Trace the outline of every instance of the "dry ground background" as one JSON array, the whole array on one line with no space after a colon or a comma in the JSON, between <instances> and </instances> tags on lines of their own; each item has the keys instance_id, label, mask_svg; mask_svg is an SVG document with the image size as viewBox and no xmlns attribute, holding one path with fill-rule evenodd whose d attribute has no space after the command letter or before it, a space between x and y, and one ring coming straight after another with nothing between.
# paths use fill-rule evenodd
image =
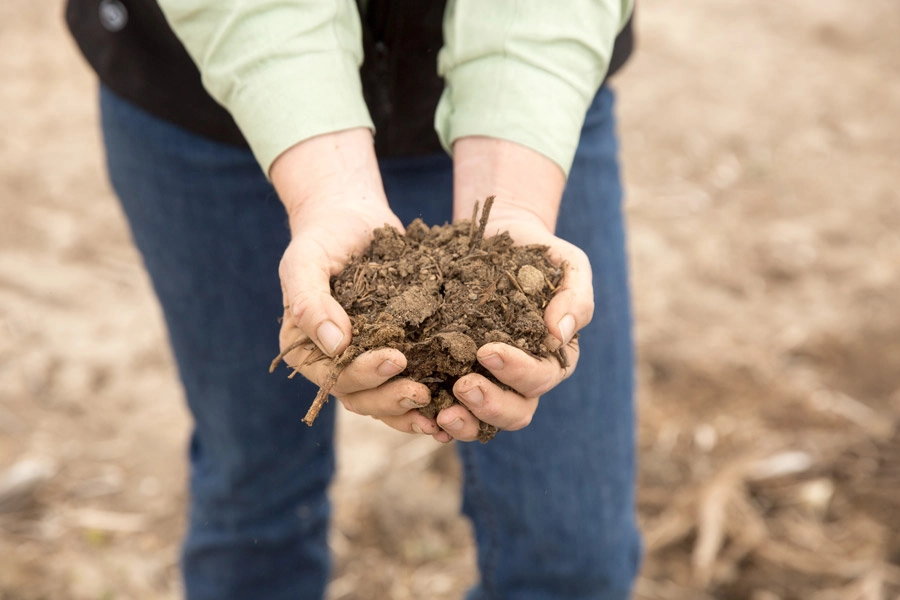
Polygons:
<instances>
[{"instance_id":1,"label":"dry ground background","mask_svg":"<svg viewBox=\"0 0 900 600\"><path fill-rule=\"evenodd\" d=\"M618 80L639 348L640 452L639 506L648 549L637 599L888 600L900 597L900 241L900 6L897 0L648 1L640 3L640 53ZM75 599L167 599L179 596L176 557L185 494L183 450L188 424L157 308L102 169L96 122L94 81L64 32L56 2L0 2L0 474L8 496L0 506L0 600ZM338 510L332 542L338 566L329 599L456 599L475 576L468 527L457 515L456 468L451 454L426 441L391 434L367 420L341 419L342 467L334 491ZM419 498L443 492L448 504L423 511ZM17 476L22 495L8 492Z\"/></svg>"}]
</instances>

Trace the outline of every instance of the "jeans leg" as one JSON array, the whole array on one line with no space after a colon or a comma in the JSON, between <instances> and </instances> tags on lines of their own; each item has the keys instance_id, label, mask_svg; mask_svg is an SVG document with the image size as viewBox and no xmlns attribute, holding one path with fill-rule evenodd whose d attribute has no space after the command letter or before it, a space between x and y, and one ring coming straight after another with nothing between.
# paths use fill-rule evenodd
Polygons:
<instances>
[{"instance_id":1,"label":"jeans leg","mask_svg":"<svg viewBox=\"0 0 900 600\"><path fill-rule=\"evenodd\" d=\"M591 259L596 307L591 324L580 332L580 363L571 378L543 397L531 426L519 432L501 432L490 444L459 444L464 465L464 512L472 519L476 534L481 582L470 594L471 599L559 600L620 600L628 597L639 564L640 546L634 515L634 467L633 358L625 244L612 91L605 88L598 95L587 118L562 203L556 234L582 248Z\"/></svg>"},{"instance_id":2,"label":"jeans leg","mask_svg":"<svg viewBox=\"0 0 900 600\"><path fill-rule=\"evenodd\" d=\"M572 377L543 398L533 423L521 432L503 432L487 445L473 443L457 445L464 465L464 510L475 526L481 583L471 591L470 599L561 600L620 600L628 597L639 565L640 544L635 522L634 475L633 356L625 242L612 90L602 89L588 114L563 201L556 234L583 248L592 262L596 308L592 323L582 331L580 363ZM449 220L452 200L452 162L446 156L381 160L382 173L391 206L405 224L419 215L431 226Z\"/></svg>"},{"instance_id":3,"label":"jeans leg","mask_svg":"<svg viewBox=\"0 0 900 600\"><path fill-rule=\"evenodd\" d=\"M320 600L330 571L326 539L329 511L326 489L333 472L334 403L327 404L313 428L300 422L317 390L302 378L287 379L285 370L269 375L269 362L277 354L281 293L276 267L289 240L285 211L249 151L209 141L149 115L104 89L101 93L102 122L110 178L122 204L164 312L169 336L195 425L190 444L190 519L183 551L183 568L187 597L192 600L265 598L269 600Z\"/></svg>"}]
</instances>

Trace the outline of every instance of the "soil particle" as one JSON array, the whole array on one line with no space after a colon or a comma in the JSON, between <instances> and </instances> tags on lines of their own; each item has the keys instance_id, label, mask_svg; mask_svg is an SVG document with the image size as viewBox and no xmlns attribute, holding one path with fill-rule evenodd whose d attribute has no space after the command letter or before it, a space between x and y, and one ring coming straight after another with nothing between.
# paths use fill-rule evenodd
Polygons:
<instances>
[{"instance_id":1,"label":"soil particle","mask_svg":"<svg viewBox=\"0 0 900 600\"><path fill-rule=\"evenodd\" d=\"M530 265L525 264L518 271L516 278L519 286L524 293L530 295L534 295L542 291L545 283L544 275L541 271Z\"/></svg>"}]
</instances>

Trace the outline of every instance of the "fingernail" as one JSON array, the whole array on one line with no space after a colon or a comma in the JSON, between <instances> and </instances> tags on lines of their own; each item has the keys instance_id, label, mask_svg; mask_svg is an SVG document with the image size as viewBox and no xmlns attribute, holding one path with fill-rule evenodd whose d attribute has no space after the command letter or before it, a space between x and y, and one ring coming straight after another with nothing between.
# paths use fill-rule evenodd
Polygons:
<instances>
[{"instance_id":1,"label":"fingernail","mask_svg":"<svg viewBox=\"0 0 900 600\"><path fill-rule=\"evenodd\" d=\"M447 424L441 426L444 430L453 432L457 432L461 430L463 426L463 422L459 417Z\"/></svg>"},{"instance_id":2,"label":"fingernail","mask_svg":"<svg viewBox=\"0 0 900 600\"><path fill-rule=\"evenodd\" d=\"M575 318L570 314L566 314L558 323L558 327L562 336L562 343L567 345L574 335L575 331Z\"/></svg>"},{"instance_id":3,"label":"fingernail","mask_svg":"<svg viewBox=\"0 0 900 600\"><path fill-rule=\"evenodd\" d=\"M504 363L501 357L497 354L491 354L483 358L478 359L481 364L488 369L493 371L500 370L504 367Z\"/></svg>"},{"instance_id":4,"label":"fingernail","mask_svg":"<svg viewBox=\"0 0 900 600\"><path fill-rule=\"evenodd\" d=\"M333 356L345 336L338 327L331 321L325 321L317 328L316 333L320 345L327 355Z\"/></svg>"},{"instance_id":5,"label":"fingernail","mask_svg":"<svg viewBox=\"0 0 900 600\"><path fill-rule=\"evenodd\" d=\"M425 404L419 404L408 398L405 398L400 401L401 406L407 409L416 409L421 408L425 406Z\"/></svg>"},{"instance_id":6,"label":"fingernail","mask_svg":"<svg viewBox=\"0 0 900 600\"><path fill-rule=\"evenodd\" d=\"M419 434L424 434L424 432L418 424L414 423L411 424L411 429L414 433Z\"/></svg>"},{"instance_id":7,"label":"fingernail","mask_svg":"<svg viewBox=\"0 0 900 600\"><path fill-rule=\"evenodd\" d=\"M483 402L483 394L479 387L476 386L460 394L466 405L476 409L481 406Z\"/></svg>"},{"instance_id":8,"label":"fingernail","mask_svg":"<svg viewBox=\"0 0 900 600\"><path fill-rule=\"evenodd\" d=\"M390 360L385 360L378 366L377 372L380 376L385 377L390 377L395 375L399 373L403 370L402 367Z\"/></svg>"}]
</instances>

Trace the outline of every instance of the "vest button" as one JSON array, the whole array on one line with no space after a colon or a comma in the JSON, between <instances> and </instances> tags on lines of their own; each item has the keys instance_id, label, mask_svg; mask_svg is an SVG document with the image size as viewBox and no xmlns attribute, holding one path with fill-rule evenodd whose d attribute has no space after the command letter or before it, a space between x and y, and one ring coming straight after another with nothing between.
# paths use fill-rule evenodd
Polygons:
<instances>
[{"instance_id":1,"label":"vest button","mask_svg":"<svg viewBox=\"0 0 900 600\"><path fill-rule=\"evenodd\" d=\"M100 21L103 27L108 31L114 33L121 31L126 25L128 21L128 12L125 6L118 0L102 0L99 6L98 12Z\"/></svg>"}]
</instances>

